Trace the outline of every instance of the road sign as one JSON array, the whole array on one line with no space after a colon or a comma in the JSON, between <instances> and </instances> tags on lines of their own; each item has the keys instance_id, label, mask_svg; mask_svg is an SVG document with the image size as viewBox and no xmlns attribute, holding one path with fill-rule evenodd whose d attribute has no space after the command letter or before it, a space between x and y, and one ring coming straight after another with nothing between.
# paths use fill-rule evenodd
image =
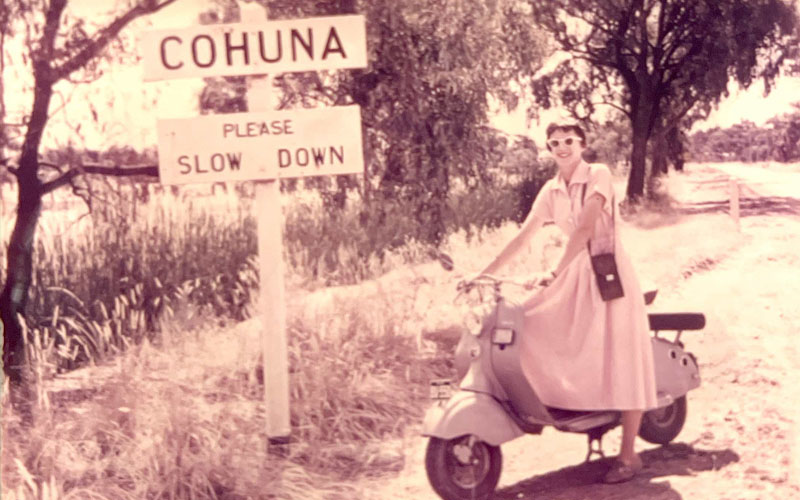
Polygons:
<instances>
[{"instance_id":1,"label":"road sign","mask_svg":"<svg viewBox=\"0 0 800 500\"><path fill-rule=\"evenodd\" d=\"M142 45L144 80L149 81L177 78L246 75L286 72L358 68L367 66L366 36L365 19L363 15L336 16L263 22L195 26L178 30L154 30L143 33Z\"/></svg>"},{"instance_id":2,"label":"road sign","mask_svg":"<svg viewBox=\"0 0 800 500\"><path fill-rule=\"evenodd\" d=\"M247 102L251 112L159 121L159 170L162 184L248 180L257 180L255 209L257 215L261 313L264 332L262 337L267 436L269 444L279 446L288 442L290 433L288 360L283 272L282 231L283 222L278 178L363 173L362 139L359 106L350 106L277 112L269 110L270 78L248 78ZM365 67L367 63L365 20L363 16L338 16L251 24L211 25L179 30L151 31L143 37L143 62L146 80L227 75L251 75L282 72ZM267 13L259 5L238 0L242 18L254 18Z\"/></svg>"},{"instance_id":3,"label":"road sign","mask_svg":"<svg viewBox=\"0 0 800 500\"><path fill-rule=\"evenodd\" d=\"M187 119L160 120L158 124L159 168L161 182L165 184L253 180L364 173L360 107L354 105L299 110L209 115Z\"/></svg>"}]
</instances>

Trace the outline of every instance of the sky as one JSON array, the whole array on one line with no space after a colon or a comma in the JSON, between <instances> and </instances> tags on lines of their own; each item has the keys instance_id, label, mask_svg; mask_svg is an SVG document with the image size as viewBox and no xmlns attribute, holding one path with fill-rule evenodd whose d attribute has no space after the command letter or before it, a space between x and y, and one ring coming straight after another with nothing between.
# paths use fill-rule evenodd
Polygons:
<instances>
[{"instance_id":1,"label":"sky","mask_svg":"<svg viewBox=\"0 0 800 500\"><path fill-rule=\"evenodd\" d=\"M132 63L111 65L101 79L89 85L72 86L67 84L59 84L51 110L61 109L50 122L43 143L45 148L65 146L70 143L77 147L100 150L116 145L129 145L139 150L157 144L156 123L161 118L186 118L199 115L198 95L204 84L200 78L152 82L143 82L141 63ZM728 127L746 119L762 126L771 117L793 110L790 103L800 101L800 78L781 78L768 96L763 97L763 86L759 81L746 91L738 91L731 86L731 95L720 104L707 121L697 125L694 129L703 129L715 126ZM136 40L145 29L177 29L196 25L198 13L210 6L210 0L180 0L154 16L138 21L128 29L129 35ZM543 134L547 123L558 116L558 112L545 112L538 123L526 124L524 105L511 114L498 114L492 118L493 125L509 133L530 135L537 143ZM100 13L95 0L74 0L70 4L73 15L97 19ZM28 107L30 97L20 92L6 99L10 110ZM12 86L16 83L21 90L29 76L14 72L12 67L12 73L6 76L7 85ZM253 16L259 15L260 6L246 5ZM80 133L73 131L80 123Z\"/></svg>"}]
</instances>

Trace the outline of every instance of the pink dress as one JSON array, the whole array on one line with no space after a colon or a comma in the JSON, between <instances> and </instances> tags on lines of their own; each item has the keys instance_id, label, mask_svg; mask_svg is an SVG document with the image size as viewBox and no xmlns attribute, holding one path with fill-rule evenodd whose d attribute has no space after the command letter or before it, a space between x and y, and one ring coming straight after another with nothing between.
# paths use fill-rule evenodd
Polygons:
<instances>
[{"instance_id":1,"label":"pink dress","mask_svg":"<svg viewBox=\"0 0 800 500\"><path fill-rule=\"evenodd\" d=\"M521 344L522 367L528 379L545 405L566 409L583 410L615 409L620 410L649 409L657 406L653 355L643 295L632 265L620 242L617 231L613 231L611 206L613 191L610 172L605 166L580 162L567 186L559 174L545 184L535 200L530 215L554 223L568 235L575 229L582 206L581 200L582 186L586 185L586 200L595 192L602 194L606 201L590 244L593 255L614 249L625 297L605 302L600 296L587 250L582 251L550 285L525 301L525 321Z\"/></svg>"}]
</instances>

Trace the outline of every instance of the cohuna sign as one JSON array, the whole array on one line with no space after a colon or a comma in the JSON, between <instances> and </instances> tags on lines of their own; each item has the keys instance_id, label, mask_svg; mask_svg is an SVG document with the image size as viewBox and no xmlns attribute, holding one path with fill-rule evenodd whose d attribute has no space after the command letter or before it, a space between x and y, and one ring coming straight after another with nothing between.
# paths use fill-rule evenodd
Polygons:
<instances>
[{"instance_id":1,"label":"cohuna sign","mask_svg":"<svg viewBox=\"0 0 800 500\"><path fill-rule=\"evenodd\" d=\"M353 15L258 23L197 26L181 30L160 30L145 33L142 43L144 55L144 79L150 81L168 78L275 73L281 72L364 67L367 63L365 44L365 25L363 16Z\"/></svg>"}]
</instances>

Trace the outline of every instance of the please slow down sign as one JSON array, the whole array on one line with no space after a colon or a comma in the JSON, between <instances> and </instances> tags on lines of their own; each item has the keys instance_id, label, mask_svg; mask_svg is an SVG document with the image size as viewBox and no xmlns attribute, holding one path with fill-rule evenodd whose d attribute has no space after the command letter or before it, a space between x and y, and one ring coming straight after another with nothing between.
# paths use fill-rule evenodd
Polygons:
<instances>
[{"instance_id":1,"label":"please slow down sign","mask_svg":"<svg viewBox=\"0 0 800 500\"><path fill-rule=\"evenodd\" d=\"M159 120L158 127L159 159L161 182L165 184L254 180L363 173L362 139L359 106L352 105L327 108L213 115L183 119Z\"/></svg>"}]
</instances>

